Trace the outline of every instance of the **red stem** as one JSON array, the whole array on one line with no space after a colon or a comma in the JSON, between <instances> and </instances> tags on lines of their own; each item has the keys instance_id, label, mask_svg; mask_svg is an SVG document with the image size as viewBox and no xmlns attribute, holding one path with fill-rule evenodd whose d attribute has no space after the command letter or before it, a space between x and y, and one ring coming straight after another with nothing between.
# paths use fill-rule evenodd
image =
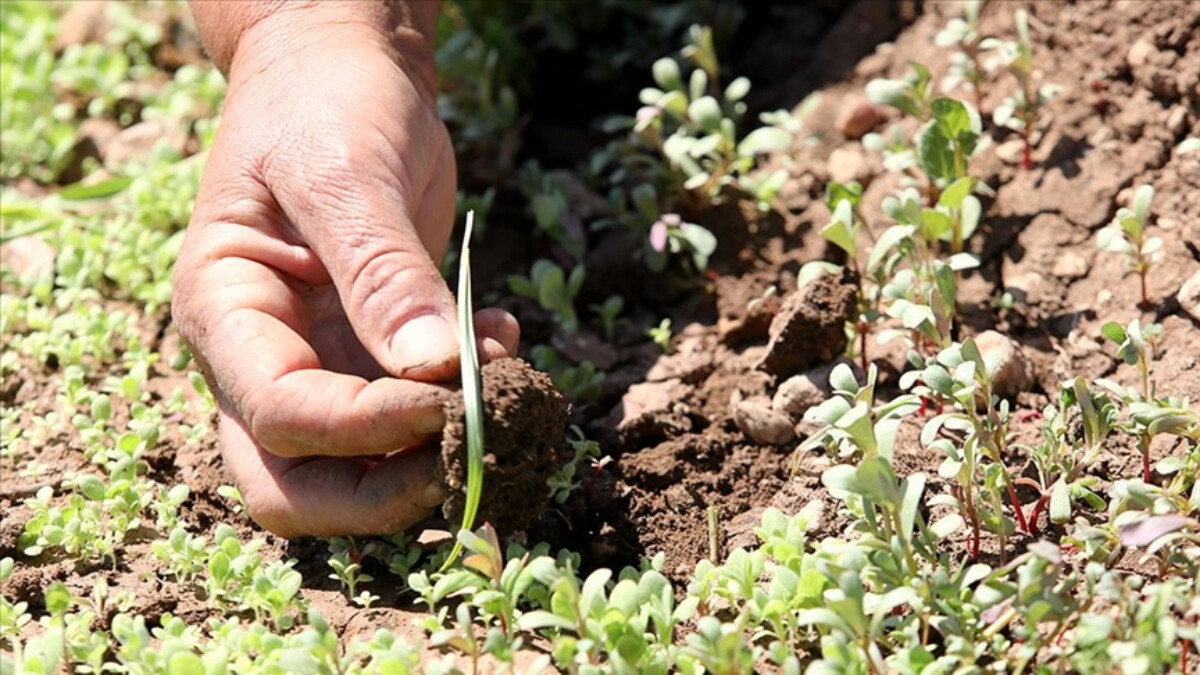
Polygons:
<instances>
[{"instance_id":1,"label":"red stem","mask_svg":"<svg viewBox=\"0 0 1200 675\"><path fill-rule=\"evenodd\" d=\"M1151 308L1148 298L1146 279L1145 273L1140 276L1142 302L1141 309L1148 312Z\"/></svg>"},{"instance_id":2,"label":"red stem","mask_svg":"<svg viewBox=\"0 0 1200 675\"><path fill-rule=\"evenodd\" d=\"M1028 533L1032 533L1027 522L1011 480L1006 477L1006 486L1009 498L1018 520L1021 529Z\"/></svg>"}]
</instances>

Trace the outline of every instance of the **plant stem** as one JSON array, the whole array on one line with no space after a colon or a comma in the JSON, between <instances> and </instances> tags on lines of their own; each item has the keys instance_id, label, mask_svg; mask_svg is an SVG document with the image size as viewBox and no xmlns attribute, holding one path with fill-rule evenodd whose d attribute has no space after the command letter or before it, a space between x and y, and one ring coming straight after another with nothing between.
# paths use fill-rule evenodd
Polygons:
<instances>
[{"instance_id":1,"label":"plant stem","mask_svg":"<svg viewBox=\"0 0 1200 675\"><path fill-rule=\"evenodd\" d=\"M709 558L715 564L719 564L720 560L720 541L719 518L717 508L713 505L709 505L707 511Z\"/></svg>"},{"instance_id":2,"label":"plant stem","mask_svg":"<svg viewBox=\"0 0 1200 675\"><path fill-rule=\"evenodd\" d=\"M1148 312L1151 308L1148 298L1146 276L1144 272L1140 274L1141 300L1141 309Z\"/></svg>"}]
</instances>

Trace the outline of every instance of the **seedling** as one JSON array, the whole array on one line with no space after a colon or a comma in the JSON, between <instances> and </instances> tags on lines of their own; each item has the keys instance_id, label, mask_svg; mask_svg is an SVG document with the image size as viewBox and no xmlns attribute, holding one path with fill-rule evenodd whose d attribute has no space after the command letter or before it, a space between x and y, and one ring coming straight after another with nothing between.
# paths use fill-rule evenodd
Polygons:
<instances>
[{"instance_id":1,"label":"seedling","mask_svg":"<svg viewBox=\"0 0 1200 675\"><path fill-rule=\"evenodd\" d=\"M530 356L532 365L537 369L549 374L557 389L563 392L570 400L581 403L595 399L600 395L602 385L605 379L605 373L599 372L590 360L572 366L558 351L547 345L536 345L531 350Z\"/></svg>"},{"instance_id":2,"label":"seedling","mask_svg":"<svg viewBox=\"0 0 1200 675\"><path fill-rule=\"evenodd\" d=\"M515 275L508 276L509 287L514 293L537 301L542 308L553 313L555 319L567 333L572 333L578 330L579 322L574 306L574 300L581 288L585 277L585 269L582 265L575 267L568 277L561 267L548 260L540 259L533 264L528 278ZM462 267L460 261L460 280Z\"/></svg>"},{"instance_id":3,"label":"seedling","mask_svg":"<svg viewBox=\"0 0 1200 675\"><path fill-rule=\"evenodd\" d=\"M473 212L468 212L461 250L457 296L458 308L461 381L464 402L467 452L468 457L466 499L459 531L470 532L482 494L484 468L483 464L484 438L482 390L473 319L473 309L470 258L470 246L473 224ZM453 563L463 548L460 538L442 566L443 571ZM561 269L554 267L558 272L558 278L561 283Z\"/></svg>"},{"instance_id":4,"label":"seedling","mask_svg":"<svg viewBox=\"0 0 1200 675\"><path fill-rule=\"evenodd\" d=\"M860 386L849 366L843 363L834 367L830 376L830 384L836 396L805 412L805 422L823 424L822 428L800 445L793 459L793 471L798 470L801 454L817 447L823 447L841 461L853 461L880 456L890 461L894 451L896 432L902 417L916 411L921 405L916 396L906 395L881 404L875 404L875 391L879 371L873 363L869 367L865 384Z\"/></svg>"},{"instance_id":5,"label":"seedling","mask_svg":"<svg viewBox=\"0 0 1200 675\"><path fill-rule=\"evenodd\" d=\"M620 318L620 314L624 308L625 303L624 298L618 295L611 295L603 304L593 304L588 306L597 316L601 320L606 340L613 342L615 329L618 325L628 323L627 319Z\"/></svg>"},{"instance_id":6,"label":"seedling","mask_svg":"<svg viewBox=\"0 0 1200 675\"><path fill-rule=\"evenodd\" d=\"M716 249L717 241L714 235L704 227L692 223L684 222L678 214L663 214L651 227L648 240L650 249L645 260L652 271L663 271L671 254L687 253L695 272L700 273L707 269L709 258Z\"/></svg>"},{"instance_id":7,"label":"seedling","mask_svg":"<svg viewBox=\"0 0 1200 675\"><path fill-rule=\"evenodd\" d=\"M671 325L672 323L670 318L664 318L657 327L652 327L647 330L647 336L666 353L671 352L671 343L672 334Z\"/></svg>"},{"instance_id":8,"label":"seedling","mask_svg":"<svg viewBox=\"0 0 1200 675\"><path fill-rule=\"evenodd\" d=\"M996 38L986 38L980 42L980 49L995 52L1000 65L1014 76L1018 84L1018 91L1003 102L993 113L993 120L998 126L1010 128L1020 132L1023 142L1022 169L1032 170L1032 137L1041 109L1058 93L1058 85L1047 84L1037 87L1033 77L1034 57L1029 28L1030 19L1027 12L1022 9L1016 11L1014 19L1018 36L1016 41L1003 41Z\"/></svg>"},{"instance_id":9,"label":"seedling","mask_svg":"<svg viewBox=\"0 0 1200 675\"><path fill-rule=\"evenodd\" d=\"M976 109L982 108L982 86L984 79L984 74L979 61L981 37L979 22L979 11L981 3L977 0L969 0L963 3L964 17L951 17L943 29L936 34L935 43L941 47L957 47L958 51L953 54L949 74L943 83L943 90L948 92L957 87L960 83L964 83L973 91Z\"/></svg>"},{"instance_id":10,"label":"seedling","mask_svg":"<svg viewBox=\"0 0 1200 675\"><path fill-rule=\"evenodd\" d=\"M1162 258L1163 239L1156 237L1147 237L1146 229L1148 224L1154 191L1151 185L1143 185L1135 192L1131 208L1123 208L1119 209L1114 220L1097 234L1097 245L1101 250L1117 252L1127 255L1127 268L1139 276L1141 293L1141 309L1148 311L1151 307L1147 293L1147 277L1151 270Z\"/></svg>"}]
</instances>

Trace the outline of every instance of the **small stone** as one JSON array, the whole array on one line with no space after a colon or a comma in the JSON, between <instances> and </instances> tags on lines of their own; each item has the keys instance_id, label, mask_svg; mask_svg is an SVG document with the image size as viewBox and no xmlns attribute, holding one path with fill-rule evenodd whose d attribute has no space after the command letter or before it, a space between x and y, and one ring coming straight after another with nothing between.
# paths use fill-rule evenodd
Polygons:
<instances>
[{"instance_id":1,"label":"small stone","mask_svg":"<svg viewBox=\"0 0 1200 675\"><path fill-rule=\"evenodd\" d=\"M110 141L104 156L104 167L115 172L125 163L131 160L143 160L149 157L156 145L163 140L176 150L182 153L187 143L187 131L179 125L170 123L166 120L151 120L136 124L123 130Z\"/></svg>"},{"instance_id":2,"label":"small stone","mask_svg":"<svg viewBox=\"0 0 1200 675\"><path fill-rule=\"evenodd\" d=\"M1097 295L1097 304L1101 306L1108 304L1113 298L1113 294L1111 290L1107 289L1102 289Z\"/></svg>"},{"instance_id":3,"label":"small stone","mask_svg":"<svg viewBox=\"0 0 1200 675\"><path fill-rule=\"evenodd\" d=\"M1088 261L1082 256L1072 251L1067 251L1056 258L1053 268L1052 273L1055 277L1072 280L1082 278L1088 275L1089 265Z\"/></svg>"},{"instance_id":4,"label":"small stone","mask_svg":"<svg viewBox=\"0 0 1200 675\"><path fill-rule=\"evenodd\" d=\"M1146 64L1157 51L1154 45L1150 42L1143 40L1137 40L1129 49L1126 56L1127 63L1131 69L1136 69Z\"/></svg>"},{"instance_id":5,"label":"small stone","mask_svg":"<svg viewBox=\"0 0 1200 675\"><path fill-rule=\"evenodd\" d=\"M57 253L55 248L39 236L31 235L16 238L0 246L0 266L9 269L16 278L23 280L32 280L50 276L54 271Z\"/></svg>"},{"instance_id":6,"label":"small stone","mask_svg":"<svg viewBox=\"0 0 1200 675\"><path fill-rule=\"evenodd\" d=\"M810 408L820 404L830 397L833 393L829 380L833 368L840 364L848 364L858 379L862 377L861 369L843 356L832 362L812 369L788 379L779 386L772 400L772 409L795 416L801 416Z\"/></svg>"},{"instance_id":7,"label":"small stone","mask_svg":"<svg viewBox=\"0 0 1200 675\"><path fill-rule=\"evenodd\" d=\"M1095 130L1088 138L1088 144L1093 147L1099 147L1116 138L1116 132L1110 125L1103 125Z\"/></svg>"},{"instance_id":8,"label":"small stone","mask_svg":"<svg viewBox=\"0 0 1200 675\"><path fill-rule=\"evenodd\" d=\"M1155 221L1159 228L1166 230L1173 230L1179 227L1179 221L1176 219L1168 217L1160 217Z\"/></svg>"},{"instance_id":9,"label":"small stone","mask_svg":"<svg viewBox=\"0 0 1200 675\"><path fill-rule=\"evenodd\" d=\"M1034 370L1031 362L1021 349L1019 343L1000 333L990 330L982 333L974 338L977 346L991 376L993 392L1000 396L1015 396L1030 389L1034 383Z\"/></svg>"},{"instance_id":10,"label":"small stone","mask_svg":"<svg viewBox=\"0 0 1200 675\"><path fill-rule=\"evenodd\" d=\"M886 115L879 107L868 100L862 99L854 99L844 106L838 120L838 128L847 139L856 140L860 139L879 125L886 119Z\"/></svg>"},{"instance_id":11,"label":"small stone","mask_svg":"<svg viewBox=\"0 0 1200 675\"><path fill-rule=\"evenodd\" d=\"M1004 289L1011 294L1015 302L1023 304L1038 304L1042 297L1042 290L1047 282L1044 276L1037 272L1031 271L1006 280Z\"/></svg>"},{"instance_id":12,"label":"small stone","mask_svg":"<svg viewBox=\"0 0 1200 675\"><path fill-rule=\"evenodd\" d=\"M1181 308L1189 316L1194 320L1200 321L1200 269L1189 278L1182 285L1176 296Z\"/></svg>"},{"instance_id":13,"label":"small stone","mask_svg":"<svg viewBox=\"0 0 1200 675\"><path fill-rule=\"evenodd\" d=\"M835 182L844 183L854 180L862 176L865 172L867 162L863 153L857 149L847 148L836 148L830 155L827 165L828 172L831 180Z\"/></svg>"},{"instance_id":14,"label":"small stone","mask_svg":"<svg viewBox=\"0 0 1200 675\"><path fill-rule=\"evenodd\" d=\"M694 389L677 378L663 381L642 383L631 386L622 399L623 417L618 426L624 426L642 416L671 411L677 402L683 401Z\"/></svg>"},{"instance_id":15,"label":"small stone","mask_svg":"<svg viewBox=\"0 0 1200 675\"><path fill-rule=\"evenodd\" d=\"M782 445L795 440L795 427L789 415L772 409L764 396L733 403L732 408L733 418L740 430L756 443L763 445Z\"/></svg>"},{"instance_id":16,"label":"small stone","mask_svg":"<svg viewBox=\"0 0 1200 675\"><path fill-rule=\"evenodd\" d=\"M1187 108L1181 104L1176 104L1169 112L1166 119L1166 127L1176 138L1181 136L1187 131Z\"/></svg>"},{"instance_id":17,"label":"small stone","mask_svg":"<svg viewBox=\"0 0 1200 675\"><path fill-rule=\"evenodd\" d=\"M1007 164L1014 165L1018 164L1022 161L1024 150L1024 140L1019 138L1015 138L1004 142L996 146L996 156L1003 162Z\"/></svg>"}]
</instances>

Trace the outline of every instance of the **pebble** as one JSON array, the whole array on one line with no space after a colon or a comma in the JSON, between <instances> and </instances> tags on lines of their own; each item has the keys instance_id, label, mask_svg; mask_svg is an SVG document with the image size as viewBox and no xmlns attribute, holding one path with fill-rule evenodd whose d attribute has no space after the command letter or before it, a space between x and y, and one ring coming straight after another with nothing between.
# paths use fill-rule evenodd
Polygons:
<instances>
[{"instance_id":1,"label":"pebble","mask_svg":"<svg viewBox=\"0 0 1200 675\"><path fill-rule=\"evenodd\" d=\"M1066 279L1079 279L1087 276L1089 265L1088 261L1081 255L1071 251L1069 251L1059 256L1055 261L1052 272L1055 277Z\"/></svg>"},{"instance_id":2,"label":"pebble","mask_svg":"<svg viewBox=\"0 0 1200 675\"><path fill-rule=\"evenodd\" d=\"M843 363L849 365L857 378L862 382L863 376L861 369L844 357L839 357L836 361L816 367L788 379L779 386L772 400L772 409L795 416L802 416L809 408L819 405L832 395L832 388L828 381L834 366Z\"/></svg>"},{"instance_id":3,"label":"pebble","mask_svg":"<svg viewBox=\"0 0 1200 675\"><path fill-rule=\"evenodd\" d=\"M1032 364L1017 342L998 332L989 330L982 333L974 338L986 365L992 374L992 391L999 396L1015 396L1030 389L1034 383L1034 370Z\"/></svg>"},{"instance_id":4,"label":"pebble","mask_svg":"<svg viewBox=\"0 0 1200 675\"><path fill-rule=\"evenodd\" d=\"M1187 108L1180 104L1176 104L1169 112L1166 119L1166 128L1176 137L1181 137L1187 130Z\"/></svg>"},{"instance_id":5,"label":"pebble","mask_svg":"<svg viewBox=\"0 0 1200 675\"><path fill-rule=\"evenodd\" d=\"M791 417L786 414L772 409L763 396L732 403L734 421L740 430L755 442L762 445L783 445L795 441L795 429Z\"/></svg>"},{"instance_id":6,"label":"pebble","mask_svg":"<svg viewBox=\"0 0 1200 675\"><path fill-rule=\"evenodd\" d=\"M1015 138L1004 142L996 146L996 156L1002 161L1007 164L1013 165L1018 164L1022 161L1024 149L1024 141L1020 138Z\"/></svg>"},{"instance_id":7,"label":"pebble","mask_svg":"<svg viewBox=\"0 0 1200 675\"><path fill-rule=\"evenodd\" d=\"M1182 310L1195 321L1200 321L1200 270L1198 270L1184 282L1176 296Z\"/></svg>"},{"instance_id":8,"label":"pebble","mask_svg":"<svg viewBox=\"0 0 1200 675\"><path fill-rule=\"evenodd\" d=\"M879 125L886 119L886 115L879 107L868 100L862 99L854 99L844 106L838 121L838 128L847 139L856 140L860 139Z\"/></svg>"},{"instance_id":9,"label":"pebble","mask_svg":"<svg viewBox=\"0 0 1200 675\"><path fill-rule=\"evenodd\" d=\"M115 172L127 161L144 159L149 157L156 144L162 140L181 153L187 144L187 132L176 124L163 120L151 120L136 124L123 130L110 141L104 155L104 167Z\"/></svg>"},{"instance_id":10,"label":"pebble","mask_svg":"<svg viewBox=\"0 0 1200 675\"><path fill-rule=\"evenodd\" d=\"M830 155L827 166L830 178L834 182L845 183L854 180L862 175L866 167L866 159L861 151L849 148L836 148Z\"/></svg>"},{"instance_id":11,"label":"pebble","mask_svg":"<svg viewBox=\"0 0 1200 675\"><path fill-rule=\"evenodd\" d=\"M1153 44L1144 40L1137 40L1129 49L1126 56L1126 60L1131 69L1136 69L1146 64L1157 51Z\"/></svg>"}]
</instances>

